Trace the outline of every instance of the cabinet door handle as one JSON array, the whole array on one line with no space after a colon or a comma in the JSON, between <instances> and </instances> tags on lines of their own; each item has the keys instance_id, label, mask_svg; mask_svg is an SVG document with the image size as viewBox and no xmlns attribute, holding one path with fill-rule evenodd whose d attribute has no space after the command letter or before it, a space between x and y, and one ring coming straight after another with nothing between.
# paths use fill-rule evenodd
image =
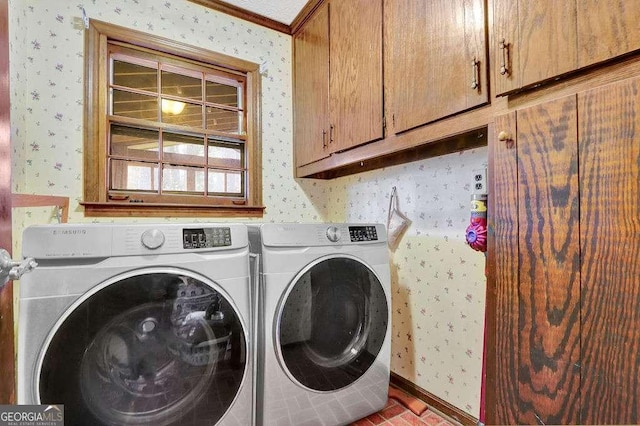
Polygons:
<instances>
[{"instance_id":1,"label":"cabinet door handle","mask_svg":"<svg viewBox=\"0 0 640 426\"><path fill-rule=\"evenodd\" d=\"M508 48L509 50L509 44L507 43L506 42L504 38L500 41L499 47L501 51L502 61L500 68L500 74L503 75L509 75L508 62L509 56L508 58L509 53Z\"/></svg>"},{"instance_id":2,"label":"cabinet door handle","mask_svg":"<svg viewBox=\"0 0 640 426\"><path fill-rule=\"evenodd\" d=\"M333 135L334 125L330 125L329 139L329 143L333 143L334 142Z\"/></svg>"},{"instance_id":3,"label":"cabinet door handle","mask_svg":"<svg viewBox=\"0 0 640 426\"><path fill-rule=\"evenodd\" d=\"M475 56L472 61L472 74L473 76L471 84L471 89L475 90L480 88L479 81L479 60L478 62Z\"/></svg>"},{"instance_id":4,"label":"cabinet door handle","mask_svg":"<svg viewBox=\"0 0 640 426\"><path fill-rule=\"evenodd\" d=\"M323 148L325 148L327 147L326 136L327 132L323 128L322 133L322 142Z\"/></svg>"}]
</instances>

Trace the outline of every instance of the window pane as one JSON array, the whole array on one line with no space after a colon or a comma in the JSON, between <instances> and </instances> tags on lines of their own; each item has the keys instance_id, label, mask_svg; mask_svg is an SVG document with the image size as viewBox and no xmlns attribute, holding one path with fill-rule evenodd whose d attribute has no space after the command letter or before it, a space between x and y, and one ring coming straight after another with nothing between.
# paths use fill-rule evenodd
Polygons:
<instances>
[{"instance_id":1,"label":"window pane","mask_svg":"<svg viewBox=\"0 0 640 426\"><path fill-rule=\"evenodd\" d=\"M113 60L113 75L112 84L132 88L149 91L157 93L157 69L147 67L118 60Z\"/></svg>"},{"instance_id":2,"label":"window pane","mask_svg":"<svg viewBox=\"0 0 640 426\"><path fill-rule=\"evenodd\" d=\"M168 192L201 192L204 187L204 169L200 168L179 166L165 165L163 168L163 181L162 190Z\"/></svg>"},{"instance_id":3,"label":"window pane","mask_svg":"<svg viewBox=\"0 0 640 426\"><path fill-rule=\"evenodd\" d=\"M217 167L242 168L243 166L242 155L243 149L243 145L226 145L212 144L210 143L208 150L209 165Z\"/></svg>"},{"instance_id":4,"label":"window pane","mask_svg":"<svg viewBox=\"0 0 640 426\"><path fill-rule=\"evenodd\" d=\"M162 71L161 80L162 78L162 94L187 98L200 101L202 100L202 79L192 77L165 71Z\"/></svg>"},{"instance_id":5,"label":"window pane","mask_svg":"<svg viewBox=\"0 0 640 426\"><path fill-rule=\"evenodd\" d=\"M157 121L158 113L158 105L156 97L143 95L114 89L112 92L112 114L126 117L156 121Z\"/></svg>"},{"instance_id":6,"label":"window pane","mask_svg":"<svg viewBox=\"0 0 640 426\"><path fill-rule=\"evenodd\" d=\"M232 86L210 81L206 81L206 102L241 108L242 107L239 103L239 96L240 92L238 87Z\"/></svg>"},{"instance_id":7,"label":"window pane","mask_svg":"<svg viewBox=\"0 0 640 426\"><path fill-rule=\"evenodd\" d=\"M204 164L205 160L204 139L198 137L168 133L164 133L163 138L163 147L164 161L168 162L185 164L190 163Z\"/></svg>"},{"instance_id":8,"label":"window pane","mask_svg":"<svg viewBox=\"0 0 640 426\"><path fill-rule=\"evenodd\" d=\"M208 177L208 193L215 193L240 194L242 191L242 180L243 172L230 171L209 170Z\"/></svg>"},{"instance_id":9,"label":"window pane","mask_svg":"<svg viewBox=\"0 0 640 426\"><path fill-rule=\"evenodd\" d=\"M132 161L116 160L111 160L110 164L111 172L111 180L110 189L119 190L158 191L158 164Z\"/></svg>"},{"instance_id":10,"label":"window pane","mask_svg":"<svg viewBox=\"0 0 640 426\"><path fill-rule=\"evenodd\" d=\"M162 99L162 121L166 123L199 128L200 129L203 127L202 122L202 106L197 104L192 104Z\"/></svg>"},{"instance_id":11,"label":"window pane","mask_svg":"<svg viewBox=\"0 0 640 426\"><path fill-rule=\"evenodd\" d=\"M241 133L241 116L242 112L230 111L212 107L206 107L207 116L206 114L207 122L207 129L236 134Z\"/></svg>"},{"instance_id":12,"label":"window pane","mask_svg":"<svg viewBox=\"0 0 640 426\"><path fill-rule=\"evenodd\" d=\"M205 181L205 170L203 169L199 169L195 171L195 191L204 193L205 189L204 185Z\"/></svg>"},{"instance_id":13,"label":"window pane","mask_svg":"<svg viewBox=\"0 0 640 426\"><path fill-rule=\"evenodd\" d=\"M151 130L139 129L113 124L111 124L111 136L110 151L111 155L136 158L147 160L157 160L159 149L158 147L159 133Z\"/></svg>"}]
</instances>

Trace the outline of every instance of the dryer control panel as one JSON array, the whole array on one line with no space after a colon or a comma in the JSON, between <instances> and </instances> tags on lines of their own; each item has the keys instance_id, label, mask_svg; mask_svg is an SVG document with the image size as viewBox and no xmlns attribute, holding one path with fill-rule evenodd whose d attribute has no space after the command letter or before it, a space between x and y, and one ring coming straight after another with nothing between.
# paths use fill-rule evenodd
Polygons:
<instances>
[{"instance_id":1,"label":"dryer control panel","mask_svg":"<svg viewBox=\"0 0 640 426\"><path fill-rule=\"evenodd\" d=\"M231 246L231 229L228 227L210 227L208 228L187 228L183 229L183 248L188 249L205 248Z\"/></svg>"},{"instance_id":2,"label":"dryer control panel","mask_svg":"<svg viewBox=\"0 0 640 426\"><path fill-rule=\"evenodd\" d=\"M375 226L349 226L349 233L351 242L373 241L377 241L378 239L376 228Z\"/></svg>"},{"instance_id":3,"label":"dryer control panel","mask_svg":"<svg viewBox=\"0 0 640 426\"><path fill-rule=\"evenodd\" d=\"M260 231L262 245L269 247L313 247L351 245L374 245L385 244L387 240L384 224L352 223L317 223L310 224L288 223L266 223L258 226L254 225L250 228Z\"/></svg>"}]
</instances>

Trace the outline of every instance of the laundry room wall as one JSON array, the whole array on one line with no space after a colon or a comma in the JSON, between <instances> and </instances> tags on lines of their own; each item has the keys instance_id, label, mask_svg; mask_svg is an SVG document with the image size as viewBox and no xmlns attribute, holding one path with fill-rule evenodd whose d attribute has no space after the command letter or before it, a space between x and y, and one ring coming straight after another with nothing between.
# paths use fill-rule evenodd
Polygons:
<instances>
[{"instance_id":1,"label":"laundry room wall","mask_svg":"<svg viewBox=\"0 0 640 426\"><path fill-rule=\"evenodd\" d=\"M84 33L81 17L83 7L89 19L95 19L146 32L243 59L267 66L262 81L263 202L267 207L263 221L322 221L324 201L315 199L322 193L313 189L323 183L298 183L293 177L292 154L292 83L291 70L292 44L290 36L220 13L184 0L111 0L106 2L67 0L10 0L10 46L13 164L13 189L18 193L70 196L70 223L97 219L85 219L79 202L82 196L83 103ZM14 233L17 245L23 229L30 224L54 221L53 208L23 208L15 210Z\"/></svg>"},{"instance_id":2,"label":"laundry room wall","mask_svg":"<svg viewBox=\"0 0 640 426\"><path fill-rule=\"evenodd\" d=\"M470 171L486 163L487 151L482 148L328 181L293 178L292 139L291 37L211 10L184 0L112 0L105 2L90 0L9 0L10 32L12 169L14 193L70 196L70 222L132 220L85 218L81 209L82 185L84 32L80 23L83 6L89 17L173 39L258 63L266 63L267 71L262 80L263 199L266 209L263 221L330 221L385 222L391 187L397 186L400 197L400 208L413 222L397 250L392 254L393 286L393 371L472 415L478 418L485 289L483 255L472 251L463 242L463 232L469 219ZM30 224L55 222L54 208L14 208L13 221L14 253L20 253L20 234Z\"/></svg>"},{"instance_id":3,"label":"laundry room wall","mask_svg":"<svg viewBox=\"0 0 640 426\"><path fill-rule=\"evenodd\" d=\"M472 250L465 242L465 230L469 222L473 175L473 170L485 168L488 154L486 147L474 149L355 175L334 180L330 187L321 189L327 192L325 197L332 200L328 220L341 221L386 223L391 189L395 186L399 197L399 210L410 219L411 223L395 251L391 253L392 289L392 371L451 404L475 417L479 418L486 281L484 273L485 259L483 254Z\"/></svg>"}]
</instances>

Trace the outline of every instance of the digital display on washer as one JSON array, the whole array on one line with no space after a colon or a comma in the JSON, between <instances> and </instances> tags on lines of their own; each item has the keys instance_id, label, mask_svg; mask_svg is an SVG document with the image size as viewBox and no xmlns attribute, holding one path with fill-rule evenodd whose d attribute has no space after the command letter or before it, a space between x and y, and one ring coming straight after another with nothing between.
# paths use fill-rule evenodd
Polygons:
<instances>
[{"instance_id":1,"label":"digital display on washer","mask_svg":"<svg viewBox=\"0 0 640 426\"><path fill-rule=\"evenodd\" d=\"M349 226L349 233L351 242L372 241L377 241L378 238L375 226Z\"/></svg>"},{"instance_id":2,"label":"digital display on washer","mask_svg":"<svg viewBox=\"0 0 640 426\"><path fill-rule=\"evenodd\" d=\"M188 249L207 248L229 246L231 245L231 229L228 227L217 227L213 228L199 228L183 229L183 248Z\"/></svg>"}]
</instances>

